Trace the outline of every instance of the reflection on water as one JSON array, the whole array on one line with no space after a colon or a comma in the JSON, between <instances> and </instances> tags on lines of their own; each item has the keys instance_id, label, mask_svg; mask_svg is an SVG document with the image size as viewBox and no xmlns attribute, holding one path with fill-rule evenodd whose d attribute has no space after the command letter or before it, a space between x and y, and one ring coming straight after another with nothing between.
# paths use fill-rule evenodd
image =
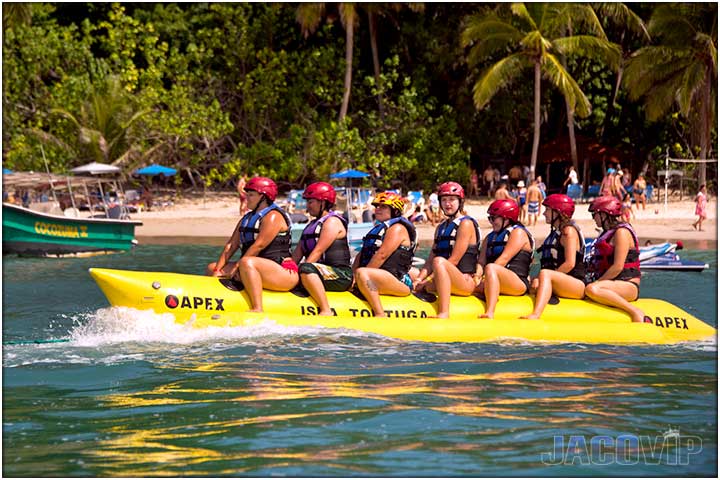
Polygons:
<instances>
[{"instance_id":1,"label":"reflection on water","mask_svg":"<svg viewBox=\"0 0 720 480\"><path fill-rule=\"evenodd\" d=\"M516 370L518 363L528 366L547 360L547 351L539 350L486 359L456 358L447 362L460 364L465 373L443 371L432 361L402 365L414 373L388 373L398 365L367 362L368 373L291 373L296 368L308 366L305 358L262 351L249 361L185 364L166 367L164 373L174 380L97 396L105 411L115 412L126 420L103 427L103 439L86 452L90 462L100 468L99 474L110 475L101 465L112 465L128 476L261 474L268 471L299 472L310 475L386 475L405 471L380 459L397 455L409 474L465 475L462 458L499 473L539 467L539 455L552 445L552 435L591 433L600 431L656 435L671 423L667 417L659 421L656 413L679 411L698 399L675 392L697 392L701 397L708 394L709 374L686 372L682 375L663 369L664 355L655 355L645 364L623 366L624 348L585 350L582 365L573 362L574 349L552 348L558 366L571 365L571 369L546 371ZM458 465L438 465L428 459L441 454L457 460ZM319 370L338 368L326 358ZM594 368L592 359L598 358L599 368ZM163 419L172 413L172 423Z\"/></svg>"}]
</instances>

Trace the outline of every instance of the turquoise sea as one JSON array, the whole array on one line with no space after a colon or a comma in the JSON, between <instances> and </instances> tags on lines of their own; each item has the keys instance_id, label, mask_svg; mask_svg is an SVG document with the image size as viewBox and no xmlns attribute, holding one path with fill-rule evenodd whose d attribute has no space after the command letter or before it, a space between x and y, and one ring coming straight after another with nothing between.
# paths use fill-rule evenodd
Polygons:
<instances>
[{"instance_id":1,"label":"turquoise sea","mask_svg":"<svg viewBox=\"0 0 720 480\"><path fill-rule=\"evenodd\" d=\"M717 476L717 345L715 341L672 346L556 345L518 342L479 344L408 342L346 331L270 326L200 330L175 324L170 317L111 307L86 271L92 267L200 273L221 247L204 245L141 245L130 253L80 259L3 258L3 475L30 477L122 476L360 476L364 477L547 476ZM682 257L708 262L711 268L701 273L651 272L644 275L641 295L666 299L717 326L717 251L684 250ZM34 340L61 340L57 343L27 344Z\"/></svg>"}]
</instances>

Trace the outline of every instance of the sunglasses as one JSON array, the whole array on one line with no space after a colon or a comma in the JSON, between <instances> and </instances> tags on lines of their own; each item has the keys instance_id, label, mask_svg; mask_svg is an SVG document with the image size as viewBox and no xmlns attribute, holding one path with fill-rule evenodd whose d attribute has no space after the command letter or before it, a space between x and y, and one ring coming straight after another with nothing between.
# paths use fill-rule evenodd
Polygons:
<instances>
[{"instance_id":1,"label":"sunglasses","mask_svg":"<svg viewBox=\"0 0 720 480\"><path fill-rule=\"evenodd\" d=\"M488 219L491 223L492 222L497 218L499 217L495 215L488 215Z\"/></svg>"}]
</instances>

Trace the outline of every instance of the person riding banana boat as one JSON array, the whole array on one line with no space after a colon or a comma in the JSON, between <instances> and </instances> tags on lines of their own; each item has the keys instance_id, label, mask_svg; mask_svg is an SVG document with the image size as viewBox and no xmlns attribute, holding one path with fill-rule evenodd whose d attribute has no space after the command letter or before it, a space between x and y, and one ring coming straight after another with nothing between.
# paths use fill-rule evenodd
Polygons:
<instances>
[{"instance_id":1,"label":"person riding banana boat","mask_svg":"<svg viewBox=\"0 0 720 480\"><path fill-rule=\"evenodd\" d=\"M457 182L445 182L437 187L441 210L446 218L436 229L431 253L418 275L414 287L416 291L425 290L438 293L438 318L449 318L450 302L450 295L467 296L472 294L476 284L474 277L476 272L481 234L477 221L464 212L465 191Z\"/></svg>"},{"instance_id":2,"label":"person riding banana boat","mask_svg":"<svg viewBox=\"0 0 720 480\"><path fill-rule=\"evenodd\" d=\"M585 277L586 271L584 261L585 242L580 228L572 219L575 209L574 201L565 194L551 194L541 203L545 208L544 212L545 220L551 227L550 233L539 250L541 269L538 276L531 281L531 289L536 291L534 309L530 314L519 318L536 319L540 318L552 295L564 298L582 299L585 294Z\"/></svg>"},{"instance_id":3,"label":"person riding banana boat","mask_svg":"<svg viewBox=\"0 0 720 480\"><path fill-rule=\"evenodd\" d=\"M614 196L603 196L594 200L589 209L596 224L603 230L594 245L588 268L591 280L585 288L585 295L598 303L622 309L630 315L633 322L641 322L646 321L643 311L631 303L639 298L641 277L639 255L639 243L636 233L631 225L622 221L622 203Z\"/></svg>"},{"instance_id":4,"label":"person riding banana boat","mask_svg":"<svg viewBox=\"0 0 720 480\"><path fill-rule=\"evenodd\" d=\"M347 233L348 223L344 217L334 211L336 200L336 193L332 185L325 182L316 182L308 186L303 193L303 197L307 202L307 211L314 218L304 229L292 256L293 261L299 264L300 281L319 307L318 315L327 316L334 315L328 301L326 291L346 291L352 286L353 277ZM301 263L302 258L306 261Z\"/></svg>"},{"instance_id":5,"label":"person riding banana boat","mask_svg":"<svg viewBox=\"0 0 720 480\"><path fill-rule=\"evenodd\" d=\"M385 317L386 313L381 304L380 295L405 296L410 295L413 282L409 273L417 245L417 236L415 226L403 215L405 204L404 199L397 193L388 191L377 194L372 203L375 208L376 223L364 237L360 253L356 257L353 265L356 286L369 302L375 317Z\"/></svg>"},{"instance_id":6,"label":"person riding banana boat","mask_svg":"<svg viewBox=\"0 0 720 480\"><path fill-rule=\"evenodd\" d=\"M225 246L217 262L210 263L207 268L207 275L219 277L230 277L241 281L249 296L252 312L262 312L262 290L289 291L298 284L298 266L290 257L291 234L290 230L291 220L285 211L274 203L278 192L277 186L273 180L265 177L254 177L245 184L247 207L251 210L242 217L231 237ZM241 252L241 258L236 262L229 261L239 248Z\"/></svg>"},{"instance_id":7,"label":"person riding banana boat","mask_svg":"<svg viewBox=\"0 0 720 480\"><path fill-rule=\"evenodd\" d=\"M534 249L534 240L530 232L518 221L519 213L518 204L512 200L496 200L488 207L488 219L493 229L483 241L479 261L483 269L484 275L474 291L484 294L486 302L486 311L478 318L493 318L500 294L506 295L519 296L525 295L529 289L529 282L528 277Z\"/></svg>"}]
</instances>

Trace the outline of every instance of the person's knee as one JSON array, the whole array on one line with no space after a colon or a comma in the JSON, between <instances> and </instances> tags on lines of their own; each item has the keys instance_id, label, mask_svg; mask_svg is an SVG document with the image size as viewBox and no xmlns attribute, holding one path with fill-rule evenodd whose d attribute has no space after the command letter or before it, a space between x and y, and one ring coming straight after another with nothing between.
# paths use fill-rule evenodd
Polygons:
<instances>
[{"instance_id":1,"label":"person's knee","mask_svg":"<svg viewBox=\"0 0 720 480\"><path fill-rule=\"evenodd\" d=\"M437 270L445 268L445 264L449 261L443 257L442 257L437 256L433 258L432 267L433 265L433 271L437 271Z\"/></svg>"},{"instance_id":2,"label":"person's knee","mask_svg":"<svg viewBox=\"0 0 720 480\"><path fill-rule=\"evenodd\" d=\"M599 288L597 284L593 283L589 284L585 287L585 295L592 298L593 297L597 295L598 291Z\"/></svg>"},{"instance_id":3,"label":"person's knee","mask_svg":"<svg viewBox=\"0 0 720 480\"><path fill-rule=\"evenodd\" d=\"M361 267L356 270L354 275L355 277L356 283L360 283L368 278L368 269L365 267Z\"/></svg>"}]
</instances>

